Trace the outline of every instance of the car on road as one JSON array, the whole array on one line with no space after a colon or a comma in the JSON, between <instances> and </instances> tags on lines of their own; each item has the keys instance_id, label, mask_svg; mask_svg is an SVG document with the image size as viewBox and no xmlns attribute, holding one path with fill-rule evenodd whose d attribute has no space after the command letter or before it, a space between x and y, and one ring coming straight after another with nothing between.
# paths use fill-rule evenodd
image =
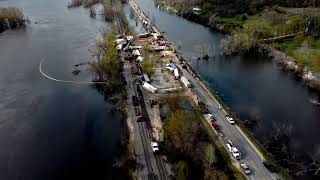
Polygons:
<instances>
[{"instance_id":1,"label":"car on road","mask_svg":"<svg viewBox=\"0 0 320 180\"><path fill-rule=\"evenodd\" d=\"M232 156L238 160L241 158L241 155L238 149L232 145L231 140L230 143L228 139L228 143L226 145L229 151L232 155Z\"/></svg>"},{"instance_id":2,"label":"car on road","mask_svg":"<svg viewBox=\"0 0 320 180\"><path fill-rule=\"evenodd\" d=\"M214 120L211 120L211 124L212 126L215 130L219 130L220 128L219 124Z\"/></svg>"},{"instance_id":3,"label":"car on road","mask_svg":"<svg viewBox=\"0 0 320 180\"><path fill-rule=\"evenodd\" d=\"M232 147L233 145L232 141L228 139L227 141Z\"/></svg>"},{"instance_id":4,"label":"car on road","mask_svg":"<svg viewBox=\"0 0 320 180\"><path fill-rule=\"evenodd\" d=\"M230 153L231 151L232 153L232 144L228 143L226 145Z\"/></svg>"},{"instance_id":5,"label":"car on road","mask_svg":"<svg viewBox=\"0 0 320 180\"><path fill-rule=\"evenodd\" d=\"M251 173L251 171L247 165L243 162L241 162L240 165L241 169L243 170L246 175L250 175Z\"/></svg>"},{"instance_id":6,"label":"car on road","mask_svg":"<svg viewBox=\"0 0 320 180\"><path fill-rule=\"evenodd\" d=\"M211 114L205 114L205 118L210 121L215 121L215 119L213 115Z\"/></svg>"},{"instance_id":7,"label":"car on road","mask_svg":"<svg viewBox=\"0 0 320 180\"><path fill-rule=\"evenodd\" d=\"M227 115L226 118L229 122L231 124L235 124L235 122L233 118Z\"/></svg>"},{"instance_id":8,"label":"car on road","mask_svg":"<svg viewBox=\"0 0 320 180\"><path fill-rule=\"evenodd\" d=\"M231 152L234 158L236 158L238 161L241 157L239 150L235 147L232 147L232 152Z\"/></svg>"},{"instance_id":9,"label":"car on road","mask_svg":"<svg viewBox=\"0 0 320 180\"><path fill-rule=\"evenodd\" d=\"M157 142L153 142L152 140L151 145L152 149L154 153L160 152L159 151L159 147Z\"/></svg>"}]
</instances>

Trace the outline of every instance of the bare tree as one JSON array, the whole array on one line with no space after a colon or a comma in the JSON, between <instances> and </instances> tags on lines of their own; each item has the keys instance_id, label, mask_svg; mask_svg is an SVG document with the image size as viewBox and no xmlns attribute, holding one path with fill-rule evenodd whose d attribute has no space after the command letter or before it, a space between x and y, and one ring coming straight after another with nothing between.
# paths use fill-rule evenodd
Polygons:
<instances>
[{"instance_id":1,"label":"bare tree","mask_svg":"<svg viewBox=\"0 0 320 180\"><path fill-rule=\"evenodd\" d=\"M313 160L312 165L314 168L314 172L315 170L314 174L316 175L319 175L320 171L320 144L318 144L314 147L314 151L312 157Z\"/></svg>"}]
</instances>

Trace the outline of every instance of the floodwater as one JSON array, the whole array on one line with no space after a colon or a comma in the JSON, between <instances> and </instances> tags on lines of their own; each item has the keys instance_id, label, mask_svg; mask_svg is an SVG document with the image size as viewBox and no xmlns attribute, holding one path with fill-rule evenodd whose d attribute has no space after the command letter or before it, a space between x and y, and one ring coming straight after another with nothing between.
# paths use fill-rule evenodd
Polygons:
<instances>
[{"instance_id":1,"label":"floodwater","mask_svg":"<svg viewBox=\"0 0 320 180\"><path fill-rule=\"evenodd\" d=\"M242 120L256 121L257 125L251 130L259 141L263 142L270 134L276 126L287 126L291 131L291 147L296 154L303 156L308 156L312 153L315 146L320 143L320 107L312 105L309 101L310 98L318 98L317 94L310 92L293 74L285 72L267 58L259 57L247 57L241 56L225 57L221 57L220 41L224 35L201 25L194 23L172 14L160 10L156 8L152 0L134 0L139 4L141 8L179 50L187 60L207 83L211 88L215 90L223 101L234 111L239 115ZM197 60L205 51L209 52L210 59L208 61L202 60Z\"/></svg>"},{"instance_id":2,"label":"floodwater","mask_svg":"<svg viewBox=\"0 0 320 180\"><path fill-rule=\"evenodd\" d=\"M0 174L0 180L51 180L90 179L124 179L123 175L113 167L114 160L119 154L119 141L123 133L125 125L120 113L110 111L112 106L104 101L104 97L100 94L90 85L69 84L50 81L40 74L38 67L40 60L43 59L44 71L58 79L89 81L93 78L86 67L81 67L82 71L79 76L74 76L72 72L74 64L88 61L91 57L89 50L93 48L96 40L99 36L99 30L107 25L102 21L90 19L88 10L81 8L67 10L67 0L58 0L54 1L46 0L0 0L0 7L14 6L22 8L31 21L30 26L23 30L6 31L0 34Z\"/></svg>"}]
</instances>

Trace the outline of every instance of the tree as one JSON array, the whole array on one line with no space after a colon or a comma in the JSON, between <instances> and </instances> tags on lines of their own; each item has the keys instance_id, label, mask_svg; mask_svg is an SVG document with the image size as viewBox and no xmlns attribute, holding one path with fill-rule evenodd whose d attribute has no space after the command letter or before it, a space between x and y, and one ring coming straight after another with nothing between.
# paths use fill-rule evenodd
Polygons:
<instances>
[{"instance_id":1,"label":"tree","mask_svg":"<svg viewBox=\"0 0 320 180\"><path fill-rule=\"evenodd\" d=\"M315 146L314 151L312 156L313 160L312 165L313 165L315 169L315 173L313 174L318 175L320 174L320 146L319 144Z\"/></svg>"},{"instance_id":2,"label":"tree","mask_svg":"<svg viewBox=\"0 0 320 180\"><path fill-rule=\"evenodd\" d=\"M210 171L207 179L210 180L229 180L229 178L223 171L217 170L214 170Z\"/></svg>"},{"instance_id":3,"label":"tree","mask_svg":"<svg viewBox=\"0 0 320 180\"><path fill-rule=\"evenodd\" d=\"M204 167L205 177L208 178L211 170L212 170L211 168L212 164L217 162L217 158L216 155L215 150L212 144L208 144L204 146L202 154L202 163Z\"/></svg>"},{"instance_id":4,"label":"tree","mask_svg":"<svg viewBox=\"0 0 320 180\"><path fill-rule=\"evenodd\" d=\"M212 165L212 164L217 162L217 158L215 152L215 150L212 144L208 144L204 147L203 151L203 155L202 160L203 164L206 169L210 169Z\"/></svg>"},{"instance_id":5,"label":"tree","mask_svg":"<svg viewBox=\"0 0 320 180\"><path fill-rule=\"evenodd\" d=\"M179 162L173 165L173 169L175 178L177 180L187 180L188 178L188 167L187 163L183 161L179 161Z\"/></svg>"},{"instance_id":6,"label":"tree","mask_svg":"<svg viewBox=\"0 0 320 180\"><path fill-rule=\"evenodd\" d=\"M165 137L168 143L179 153L190 155L193 151L196 144L198 131L199 127L199 124L193 121L193 117L191 113L185 111L179 110L174 112L169 116L167 124L165 126Z\"/></svg>"},{"instance_id":7,"label":"tree","mask_svg":"<svg viewBox=\"0 0 320 180\"><path fill-rule=\"evenodd\" d=\"M298 15L290 17L289 22L289 29L293 32L299 32L304 30L305 24L304 20L301 16Z\"/></svg>"}]
</instances>

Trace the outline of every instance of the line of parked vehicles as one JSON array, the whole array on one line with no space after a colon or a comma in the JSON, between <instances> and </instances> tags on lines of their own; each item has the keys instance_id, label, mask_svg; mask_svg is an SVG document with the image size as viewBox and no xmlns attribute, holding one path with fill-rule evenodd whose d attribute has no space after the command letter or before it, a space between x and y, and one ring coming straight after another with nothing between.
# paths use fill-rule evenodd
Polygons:
<instances>
[{"instance_id":1,"label":"line of parked vehicles","mask_svg":"<svg viewBox=\"0 0 320 180\"><path fill-rule=\"evenodd\" d=\"M235 159L239 161L240 168L241 168L246 175L250 175L251 174L251 170L250 169L245 162L241 161L241 154L237 147L233 145L233 143L229 140L227 140L226 146L228 150ZM212 114L204 114L205 118L210 122L213 128L217 131L221 130L220 129L220 127L215 118ZM227 115L226 118L229 123L233 125L235 124L235 122L233 118Z\"/></svg>"}]
</instances>

